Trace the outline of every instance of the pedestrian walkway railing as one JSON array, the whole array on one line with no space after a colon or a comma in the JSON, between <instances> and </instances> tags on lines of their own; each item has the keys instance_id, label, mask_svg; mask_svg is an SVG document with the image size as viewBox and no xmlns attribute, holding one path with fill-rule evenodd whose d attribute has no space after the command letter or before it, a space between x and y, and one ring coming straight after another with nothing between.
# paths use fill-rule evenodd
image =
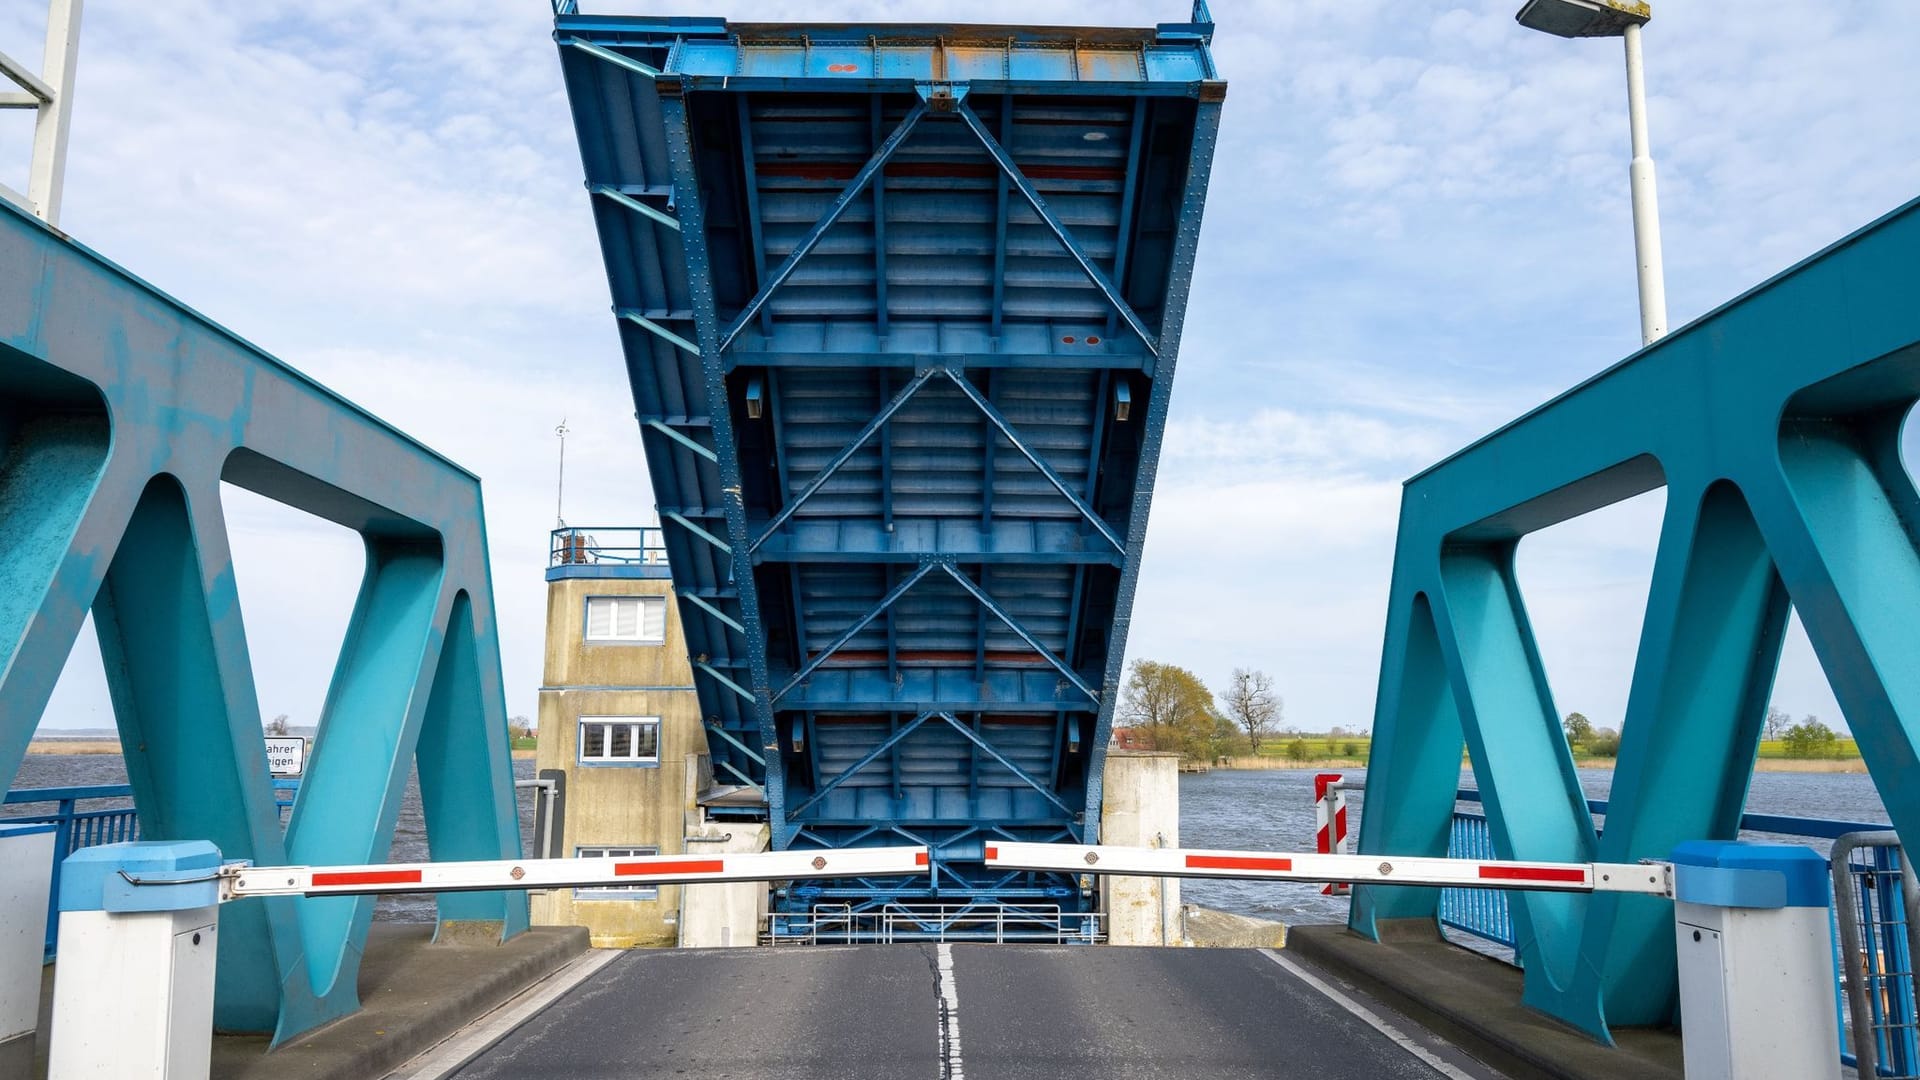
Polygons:
<instances>
[{"instance_id":1,"label":"pedestrian walkway railing","mask_svg":"<svg viewBox=\"0 0 1920 1080\"><path fill-rule=\"evenodd\" d=\"M1100 913L1064 911L1057 905L1008 903L980 900L966 903L892 904L862 909L850 904L819 904L804 913L769 912L762 941L768 945L883 944L920 941L1067 944L1097 944L1106 941Z\"/></svg>"},{"instance_id":2,"label":"pedestrian walkway railing","mask_svg":"<svg viewBox=\"0 0 1920 1080\"><path fill-rule=\"evenodd\" d=\"M1761 814L1746 814L1742 820L1742 833L1792 840L1834 841L1830 856L1834 879L1836 1007L1841 1021L1841 1059L1865 1076L1920 1080L1920 997L1916 997L1913 958L1918 952L1911 928L1920 924L1920 889L1888 824ZM1501 958L1516 964L1514 930L1505 893L1447 888L1441 896L1441 923L1446 927L1505 948ZM1485 816L1468 808L1481 802L1478 790L1460 789L1450 840L1450 857L1493 858L1493 845ZM1598 825L1609 810L1607 800L1587 800Z\"/></svg>"},{"instance_id":3,"label":"pedestrian walkway railing","mask_svg":"<svg viewBox=\"0 0 1920 1080\"><path fill-rule=\"evenodd\" d=\"M1920 922L1920 886L1895 833L1889 831L1855 832L1838 838L1831 853L1838 960L1842 990L1841 1029L1850 1036L1846 1059L1865 1077L1920 1078L1920 1005L1917 1001L1913 962L1917 951L1913 935Z\"/></svg>"},{"instance_id":4,"label":"pedestrian walkway railing","mask_svg":"<svg viewBox=\"0 0 1920 1080\"><path fill-rule=\"evenodd\" d=\"M59 877L63 860L74 851L98 845L139 839L139 827L128 784L28 789L6 792L2 804L6 807L5 820L10 824L46 824L54 826L53 874L45 941L45 955L50 961L57 946ZM117 805L82 808L81 803L95 804L112 801Z\"/></svg>"}]
</instances>

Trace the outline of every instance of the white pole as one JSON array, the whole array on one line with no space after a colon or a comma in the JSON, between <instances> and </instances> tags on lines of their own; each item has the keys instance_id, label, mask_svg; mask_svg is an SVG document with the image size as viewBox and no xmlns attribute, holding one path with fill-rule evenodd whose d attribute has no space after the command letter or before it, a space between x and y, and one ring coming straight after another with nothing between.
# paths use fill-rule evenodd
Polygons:
<instances>
[{"instance_id":1,"label":"white pole","mask_svg":"<svg viewBox=\"0 0 1920 1080\"><path fill-rule=\"evenodd\" d=\"M82 0L50 0L47 35L41 78L54 92L53 100L39 107L33 143L28 199L31 210L50 225L58 225L77 59Z\"/></svg>"},{"instance_id":2,"label":"white pole","mask_svg":"<svg viewBox=\"0 0 1920 1080\"><path fill-rule=\"evenodd\" d=\"M1654 162L1651 157L1646 113L1640 24L1630 23L1624 31L1632 153L1630 168L1631 200L1638 275L1638 284L1643 346L1664 336L1668 329Z\"/></svg>"}]
</instances>

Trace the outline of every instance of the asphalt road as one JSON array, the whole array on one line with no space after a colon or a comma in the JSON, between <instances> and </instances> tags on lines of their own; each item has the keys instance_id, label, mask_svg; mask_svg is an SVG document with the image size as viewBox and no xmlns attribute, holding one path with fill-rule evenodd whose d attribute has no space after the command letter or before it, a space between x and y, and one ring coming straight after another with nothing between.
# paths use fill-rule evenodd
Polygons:
<instances>
[{"instance_id":1,"label":"asphalt road","mask_svg":"<svg viewBox=\"0 0 1920 1080\"><path fill-rule=\"evenodd\" d=\"M928 1080L1188 1080L1293 1077L1321 1080L1491 1080L1497 1075L1349 990L1336 1000L1260 950L910 945L692 951L635 951L620 957L455 1074L462 1080L556 1077L588 1079L658 1077ZM1351 1010L1354 1003L1419 1044L1411 1051Z\"/></svg>"}]
</instances>

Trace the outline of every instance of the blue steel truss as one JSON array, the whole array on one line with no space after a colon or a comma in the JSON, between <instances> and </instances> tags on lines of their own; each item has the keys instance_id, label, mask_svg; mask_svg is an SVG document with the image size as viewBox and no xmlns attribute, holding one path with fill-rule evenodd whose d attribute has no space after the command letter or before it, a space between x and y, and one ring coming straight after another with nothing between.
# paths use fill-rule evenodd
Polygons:
<instances>
[{"instance_id":1,"label":"blue steel truss","mask_svg":"<svg viewBox=\"0 0 1920 1080\"><path fill-rule=\"evenodd\" d=\"M1667 856L1680 840L1736 837L1790 608L1797 611L1902 838L1920 838L1920 675L1913 618L1920 605L1920 498L1900 454L1900 434L1920 394L1920 203L1911 203L1408 481L1403 499L1360 850L1371 853L1445 855L1464 741L1501 859L1622 862ZM1514 572L1515 547L1526 534L1663 485L1666 504L1604 835L1597 835L1560 724ZM1528 1002L1605 1039L1609 1025L1666 1024L1677 1007L1670 904L1656 898L1515 893L1510 900ZM1389 920L1437 918L1439 890L1356 886L1351 925L1375 936Z\"/></svg>"},{"instance_id":2,"label":"blue steel truss","mask_svg":"<svg viewBox=\"0 0 1920 1080\"><path fill-rule=\"evenodd\" d=\"M378 862L386 858L410 765L416 763L432 858L517 859L520 846L478 479L13 206L0 201L0 776L14 776L87 613L93 614L143 838L213 840L226 857L268 865ZM259 710L222 511L222 480L359 531L368 561L296 807L283 834L265 754ZM274 1033L277 1042L356 1009L359 960L373 909L372 898L246 900L222 912L215 1019L221 1030ZM524 893L441 893L438 916L511 935L527 926Z\"/></svg>"},{"instance_id":3,"label":"blue steel truss","mask_svg":"<svg viewBox=\"0 0 1920 1080\"><path fill-rule=\"evenodd\" d=\"M554 6L561 61L716 770L761 786L778 848L921 842L935 849L930 878L913 883L800 882L786 898L796 908L825 897L860 904L926 897L1084 903L1073 879L985 871L982 848L995 838L1095 839L1101 773L1224 91L1209 53L1212 25L1203 2L1189 21L1146 30L731 24L719 19L584 16L564 1Z\"/></svg>"}]
</instances>

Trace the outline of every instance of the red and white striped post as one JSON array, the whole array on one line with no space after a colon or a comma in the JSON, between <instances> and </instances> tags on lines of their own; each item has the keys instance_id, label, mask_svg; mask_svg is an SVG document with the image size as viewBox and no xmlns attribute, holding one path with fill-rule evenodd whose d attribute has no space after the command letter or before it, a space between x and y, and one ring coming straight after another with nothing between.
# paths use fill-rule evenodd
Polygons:
<instances>
[{"instance_id":1,"label":"red and white striped post","mask_svg":"<svg viewBox=\"0 0 1920 1080\"><path fill-rule=\"evenodd\" d=\"M1341 785L1343 773L1318 773L1314 778L1316 825L1316 852L1323 854L1347 854L1350 850L1348 828L1346 789ZM1346 883L1330 882L1323 887L1322 892L1327 895L1348 895L1351 889Z\"/></svg>"}]
</instances>

